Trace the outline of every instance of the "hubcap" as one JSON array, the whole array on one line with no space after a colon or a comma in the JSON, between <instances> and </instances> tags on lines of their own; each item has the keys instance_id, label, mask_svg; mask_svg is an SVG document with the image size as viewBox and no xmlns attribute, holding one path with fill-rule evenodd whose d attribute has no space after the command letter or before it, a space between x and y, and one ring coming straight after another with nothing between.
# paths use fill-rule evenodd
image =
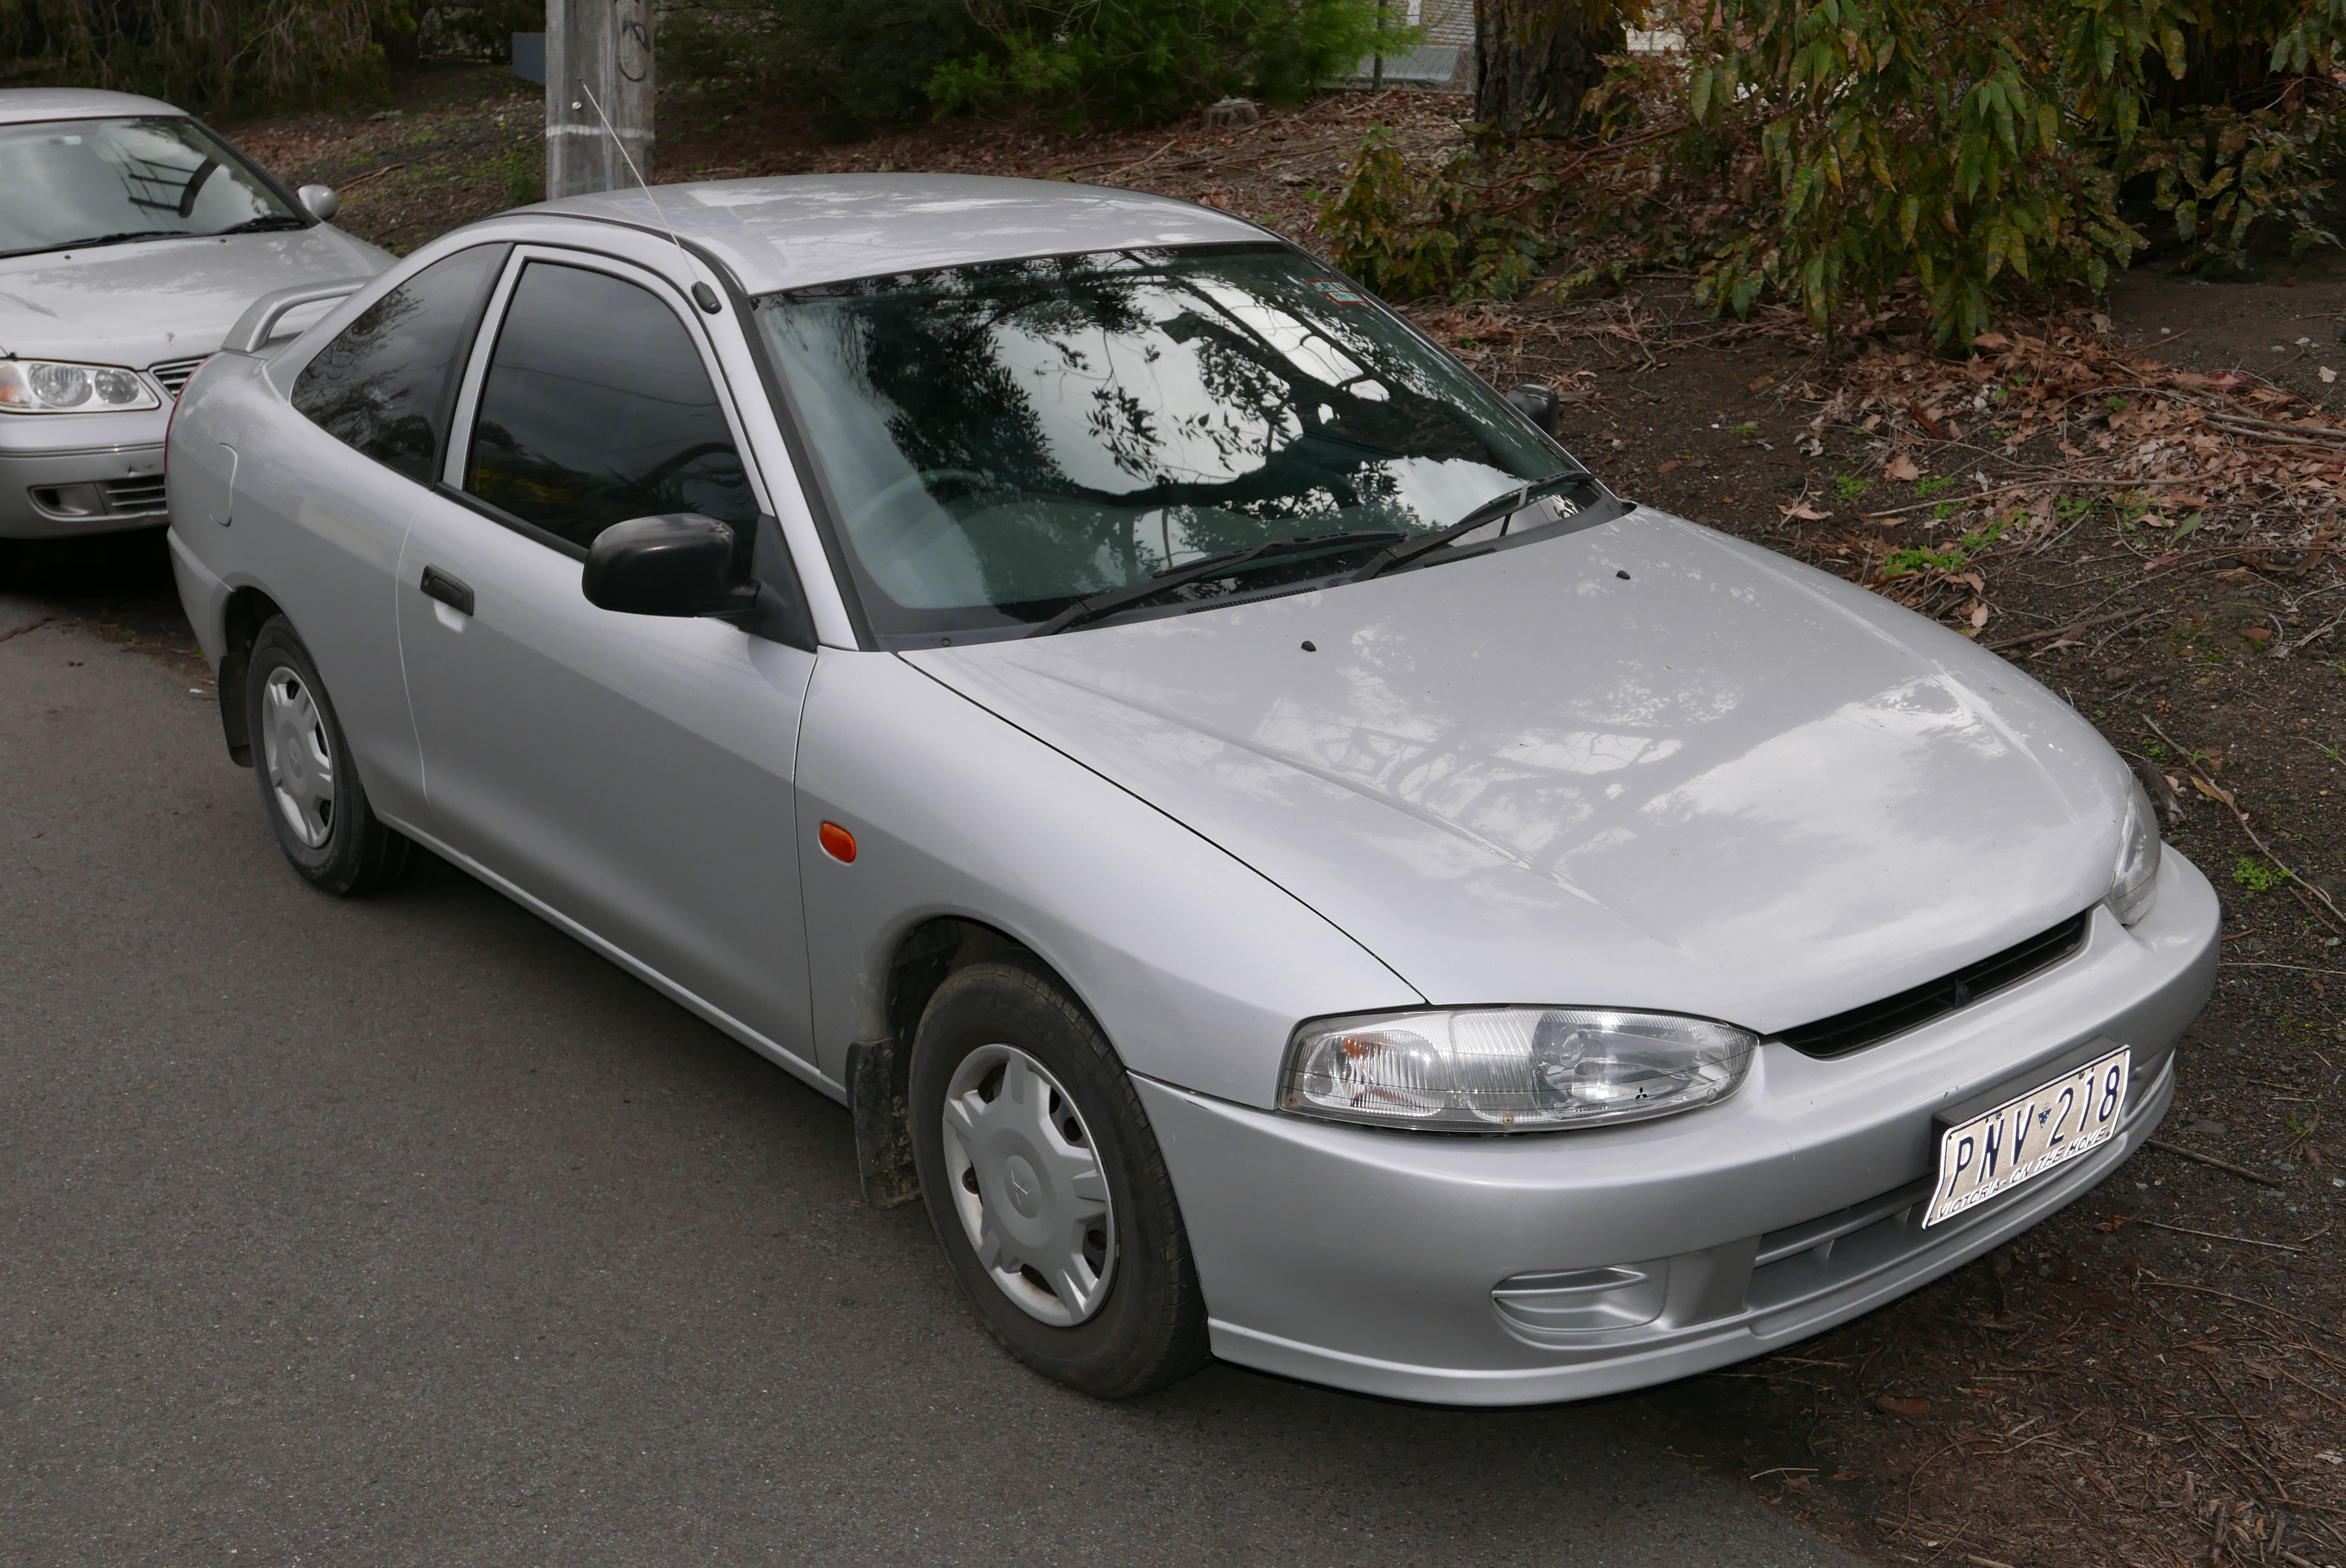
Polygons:
<instances>
[{"instance_id":1,"label":"hubcap","mask_svg":"<svg viewBox=\"0 0 2346 1568\"><path fill-rule=\"evenodd\" d=\"M944 1148L954 1204L977 1257L999 1288L1024 1311L1044 1323L1068 1328L1096 1314L1108 1293L1116 1254L1108 1186L1091 1136L1070 1097L1035 1058L1009 1044L991 1044L974 1051L959 1064L947 1091L943 1115Z\"/></svg>"},{"instance_id":2,"label":"hubcap","mask_svg":"<svg viewBox=\"0 0 2346 1568\"><path fill-rule=\"evenodd\" d=\"M311 693L295 671L281 666L270 671L264 684L261 701L264 761L272 793L286 821L305 846L314 849L325 844L332 828L334 763L321 718Z\"/></svg>"}]
</instances>

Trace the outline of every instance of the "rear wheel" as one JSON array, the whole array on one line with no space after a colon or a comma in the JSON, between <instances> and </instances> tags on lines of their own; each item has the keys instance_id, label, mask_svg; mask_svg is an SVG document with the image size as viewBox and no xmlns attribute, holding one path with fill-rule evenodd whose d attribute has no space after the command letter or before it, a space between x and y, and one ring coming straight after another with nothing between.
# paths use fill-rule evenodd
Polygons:
<instances>
[{"instance_id":1,"label":"rear wheel","mask_svg":"<svg viewBox=\"0 0 2346 1568\"><path fill-rule=\"evenodd\" d=\"M1036 965L1005 961L974 965L950 975L926 1007L913 1050L910 1100L915 1157L933 1223L976 1314L1009 1351L1038 1370L1100 1398L1126 1398L1157 1390L1198 1369L1209 1359L1202 1298L1168 1175L1131 1083L1090 1015Z\"/></svg>"},{"instance_id":2,"label":"rear wheel","mask_svg":"<svg viewBox=\"0 0 2346 1568\"><path fill-rule=\"evenodd\" d=\"M263 625L250 654L246 684L248 733L263 805L281 849L296 871L313 886L338 896L356 896L389 884L407 871L416 852L413 843L376 819L352 767L342 731L311 657L287 620L280 615Z\"/></svg>"}]
</instances>

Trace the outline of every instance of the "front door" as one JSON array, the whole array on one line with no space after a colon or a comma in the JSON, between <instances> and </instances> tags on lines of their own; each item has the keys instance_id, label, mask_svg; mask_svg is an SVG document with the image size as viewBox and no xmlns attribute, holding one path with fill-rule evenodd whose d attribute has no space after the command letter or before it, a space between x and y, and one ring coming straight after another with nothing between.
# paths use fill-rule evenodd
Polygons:
<instances>
[{"instance_id":1,"label":"front door","mask_svg":"<svg viewBox=\"0 0 2346 1568\"><path fill-rule=\"evenodd\" d=\"M515 255L488 314L461 400L445 484L417 509L398 569L398 627L434 833L444 843L733 1024L808 1064L813 1061L796 860L792 779L801 708L814 657L715 619L639 616L597 609L580 588L585 549L604 526L633 516L691 511L735 524L748 542L765 510L700 327L664 280L617 261L525 249Z\"/></svg>"}]
</instances>

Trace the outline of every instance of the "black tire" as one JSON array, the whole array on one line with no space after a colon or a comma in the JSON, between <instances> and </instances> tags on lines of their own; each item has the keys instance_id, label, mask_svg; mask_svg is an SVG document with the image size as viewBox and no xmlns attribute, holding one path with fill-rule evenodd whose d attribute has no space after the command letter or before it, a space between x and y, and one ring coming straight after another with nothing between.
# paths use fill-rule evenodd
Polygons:
<instances>
[{"instance_id":1,"label":"black tire","mask_svg":"<svg viewBox=\"0 0 2346 1568\"><path fill-rule=\"evenodd\" d=\"M1097 1398L1125 1399L1153 1391L1198 1370L1209 1359L1203 1299L1171 1183L1138 1097L1107 1042L1086 1011L1037 964L1013 960L974 964L949 976L928 1003L917 1032L911 1063L909 1101L914 1156L931 1218L958 1278L980 1320L1012 1354L1038 1371ZM943 1116L956 1070L975 1052L1001 1044L1016 1048L1043 1066L1069 1096L1107 1183L1116 1246L1105 1296L1090 1317L1064 1328L1042 1321L1016 1303L980 1260L954 1193L958 1183L946 1151Z\"/></svg>"},{"instance_id":2,"label":"black tire","mask_svg":"<svg viewBox=\"0 0 2346 1568\"><path fill-rule=\"evenodd\" d=\"M23 552L22 542L15 539L0 538L0 590L5 590L13 585L20 567Z\"/></svg>"},{"instance_id":3,"label":"black tire","mask_svg":"<svg viewBox=\"0 0 2346 1568\"><path fill-rule=\"evenodd\" d=\"M413 842L377 820L367 800L333 708L305 647L281 615L264 623L250 650L245 685L246 714L253 766L265 814L289 862L311 885L335 896L354 897L388 886L408 872L417 852ZM304 826L297 826L303 797L315 797Z\"/></svg>"}]
</instances>

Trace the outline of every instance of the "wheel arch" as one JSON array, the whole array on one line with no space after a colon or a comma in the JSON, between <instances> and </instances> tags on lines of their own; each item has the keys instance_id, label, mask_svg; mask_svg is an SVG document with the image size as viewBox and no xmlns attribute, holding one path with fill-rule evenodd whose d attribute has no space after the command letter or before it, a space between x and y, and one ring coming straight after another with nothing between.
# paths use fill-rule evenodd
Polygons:
<instances>
[{"instance_id":1,"label":"wheel arch","mask_svg":"<svg viewBox=\"0 0 2346 1568\"><path fill-rule=\"evenodd\" d=\"M246 681L251 649L263 625L282 613L278 605L261 589L249 585L232 590L223 608L224 650L216 673L219 701L224 738L231 759L240 766L251 767L252 754L247 715Z\"/></svg>"},{"instance_id":2,"label":"wheel arch","mask_svg":"<svg viewBox=\"0 0 2346 1568\"><path fill-rule=\"evenodd\" d=\"M850 1044L846 1077L854 1126L858 1167L867 1202L877 1207L892 1207L916 1199L921 1190L913 1165L909 1120L909 1074L913 1042L929 1002L953 973L979 962L1012 956L1021 958L1065 986L1065 979L1031 946L996 926L963 915L939 915L917 921L897 937L884 967L882 1009L888 1033L880 1039Z\"/></svg>"}]
</instances>

